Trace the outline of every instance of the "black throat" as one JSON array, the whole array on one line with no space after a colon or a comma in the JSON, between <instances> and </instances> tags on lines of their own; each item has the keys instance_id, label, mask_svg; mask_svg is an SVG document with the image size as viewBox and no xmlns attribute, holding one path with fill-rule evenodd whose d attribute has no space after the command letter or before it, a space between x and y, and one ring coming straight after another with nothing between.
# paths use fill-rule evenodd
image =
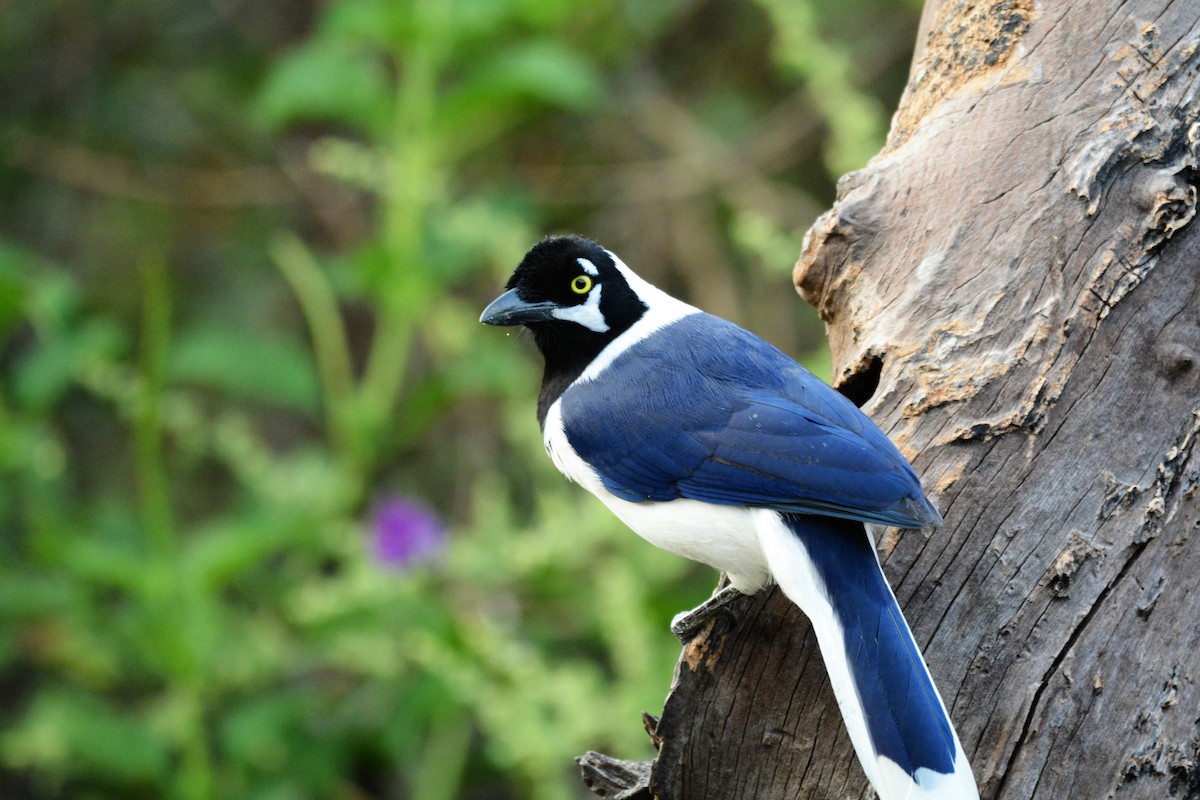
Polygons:
<instances>
[{"instance_id":1,"label":"black throat","mask_svg":"<svg viewBox=\"0 0 1200 800\"><path fill-rule=\"evenodd\" d=\"M547 323L528 326L545 362L537 409L539 426L544 430L548 410L572 383L579 378L591 362L619 335L620 331L612 331L602 334L589 332L584 336L560 323Z\"/></svg>"},{"instance_id":2,"label":"black throat","mask_svg":"<svg viewBox=\"0 0 1200 800\"><path fill-rule=\"evenodd\" d=\"M548 237L530 250L506 285L521 301L533 305L537 312L526 317L524 324L531 333L545 363L537 410L539 423L543 430L549 409L603 351L648 312L647 302L635 291L613 255L593 242L576 236Z\"/></svg>"}]
</instances>

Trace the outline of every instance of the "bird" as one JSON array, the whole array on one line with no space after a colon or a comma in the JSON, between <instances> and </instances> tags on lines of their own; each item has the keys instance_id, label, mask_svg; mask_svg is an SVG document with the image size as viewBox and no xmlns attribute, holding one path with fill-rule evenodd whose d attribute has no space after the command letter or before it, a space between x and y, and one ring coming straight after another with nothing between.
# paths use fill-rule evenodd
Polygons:
<instances>
[{"instance_id":1,"label":"bird","mask_svg":"<svg viewBox=\"0 0 1200 800\"><path fill-rule=\"evenodd\" d=\"M754 593L773 583L810 619L851 742L868 780L882 800L972 800L979 792L957 733L879 563L868 524L914 529L939 525L943 518L924 493L915 471L887 436L850 401L771 344L739 326L701 310L654 287L603 246L575 234L545 237L527 252L496 299L483 310L480 322L495 326L525 326L545 363L536 410L545 448L558 470L595 496L640 537L661 548L724 572L730 588L696 611L703 616L732 596ZM691 630L695 620L676 619L679 632Z\"/></svg>"}]
</instances>

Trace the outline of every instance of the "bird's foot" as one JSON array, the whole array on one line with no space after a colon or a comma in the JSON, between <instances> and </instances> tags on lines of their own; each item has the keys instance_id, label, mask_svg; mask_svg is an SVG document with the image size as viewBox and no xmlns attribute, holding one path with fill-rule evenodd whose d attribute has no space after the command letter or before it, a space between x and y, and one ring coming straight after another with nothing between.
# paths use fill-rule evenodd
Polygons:
<instances>
[{"instance_id":1,"label":"bird's foot","mask_svg":"<svg viewBox=\"0 0 1200 800\"><path fill-rule=\"evenodd\" d=\"M671 631L685 646L699 633L700 629L731 602L744 595L730 585L723 588L714 595L694 609L676 614L671 623Z\"/></svg>"}]
</instances>

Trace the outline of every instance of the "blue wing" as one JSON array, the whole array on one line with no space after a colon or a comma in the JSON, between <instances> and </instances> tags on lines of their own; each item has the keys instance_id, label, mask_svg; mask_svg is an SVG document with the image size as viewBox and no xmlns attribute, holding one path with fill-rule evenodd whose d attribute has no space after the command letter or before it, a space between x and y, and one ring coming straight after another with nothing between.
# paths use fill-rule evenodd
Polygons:
<instances>
[{"instance_id":1,"label":"blue wing","mask_svg":"<svg viewBox=\"0 0 1200 800\"><path fill-rule=\"evenodd\" d=\"M663 501L686 498L724 505L767 507L790 513L815 513L905 527L921 527L941 520L924 496L914 471L888 438L850 402L770 344L735 325L700 312L673 323L620 354L608 368L602 381L577 381L562 396L563 423L569 443L597 472L608 491L630 501ZM629 392L613 392L613 385L637 387Z\"/></svg>"}]
</instances>

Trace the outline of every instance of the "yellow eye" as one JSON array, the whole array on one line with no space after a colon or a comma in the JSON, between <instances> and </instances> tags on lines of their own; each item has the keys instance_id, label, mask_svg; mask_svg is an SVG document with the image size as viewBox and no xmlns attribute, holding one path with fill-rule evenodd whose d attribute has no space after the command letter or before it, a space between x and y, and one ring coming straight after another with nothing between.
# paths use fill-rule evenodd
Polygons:
<instances>
[{"instance_id":1,"label":"yellow eye","mask_svg":"<svg viewBox=\"0 0 1200 800\"><path fill-rule=\"evenodd\" d=\"M574 278L571 283L571 287L572 291L578 294L585 294L589 292L592 287L593 283L590 277L584 273Z\"/></svg>"}]
</instances>

